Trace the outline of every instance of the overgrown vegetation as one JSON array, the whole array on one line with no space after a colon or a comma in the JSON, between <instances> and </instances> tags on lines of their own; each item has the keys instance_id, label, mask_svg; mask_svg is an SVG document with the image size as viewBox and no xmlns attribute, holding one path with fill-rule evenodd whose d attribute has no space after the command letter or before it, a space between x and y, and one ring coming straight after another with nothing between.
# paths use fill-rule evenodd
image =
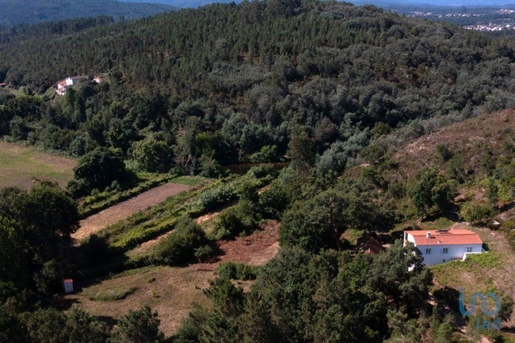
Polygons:
<instances>
[{"instance_id":1,"label":"overgrown vegetation","mask_svg":"<svg viewBox=\"0 0 515 343\"><path fill-rule=\"evenodd\" d=\"M0 134L8 138L81 157L67 192L45 183L26 192L7 188L0 195L0 284L6 295L1 303L0 327L13 327L5 340L40 340L43 320L68 329L68 315L42 308L12 309L9 304L19 301L26 289L38 298L56 293L58 265L68 271L59 250L76 227L79 213L70 195L82 201L81 213L90 213L163 179L158 175L135 187L137 173L157 172L169 175L198 175L219 178L190 192L182 193L103 230L66 252L78 278L98 276L155 263L178 267L194 262L210 262L217 253L216 242L251 233L265 220L278 219L281 251L270 263L258 269L242 264L221 263L217 278L205 292L213 306L194 310L171 340L179 342L243 341L262 342L354 342L409 341L454 342L451 320L428 302L433 273L423 265L420 251L397 242L376 257L358 253L356 233L399 231L408 223L442 218L433 225L444 225L456 216L475 222L485 221L513 202L515 148L508 138L499 149L494 136L460 145L441 140L415 158L398 158L418 148L403 145L400 152L391 148L451 123L513 105L513 43L446 25L404 18L369 6L359 7L332 1L268 0L209 6L196 10L187 10L135 22L100 25L81 31L43 32L35 39L30 28L0 35L0 79L14 88L24 86L24 94L0 97ZM124 317L110 334L86 316L87 334L119 341L162 341L157 315L145 307ZM246 161L272 162L289 159L291 163L280 173L270 165L259 165L240 177L223 173L222 165ZM56 80L72 74L92 74L61 97L40 95ZM498 256L490 254L468 259L459 268L464 271L500 268ZM97 300L116 301L136 290L130 287L96 295ZM206 233L194 218L217 211L213 229ZM134 257L125 253L152 239L158 239L154 247ZM444 266L432 269L445 282L453 283L456 274L447 273ZM232 279L256 279L248 292L234 285ZM510 128L504 125L497 137L510 137ZM507 299L502 320L512 313ZM66 329L57 340L71 340ZM103 75L100 84L92 80L92 75ZM64 52L73 59L62 59L57 52ZM512 229L508 220L502 229ZM484 280L490 290L493 281Z\"/></svg>"}]
</instances>

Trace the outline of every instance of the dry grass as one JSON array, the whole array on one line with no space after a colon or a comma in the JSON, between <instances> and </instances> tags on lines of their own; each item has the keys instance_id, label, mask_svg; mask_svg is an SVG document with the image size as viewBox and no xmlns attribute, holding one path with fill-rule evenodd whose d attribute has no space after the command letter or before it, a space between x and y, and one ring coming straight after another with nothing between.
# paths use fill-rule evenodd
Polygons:
<instances>
[{"instance_id":1,"label":"dry grass","mask_svg":"<svg viewBox=\"0 0 515 343\"><path fill-rule=\"evenodd\" d=\"M13 186L19 187L27 189L31 187L34 179L44 180L48 180L59 183L62 188L73 178L73 168L77 165L76 161L66 158L39 151L32 147L25 147L17 144L0 141L0 187Z\"/></svg>"},{"instance_id":2,"label":"dry grass","mask_svg":"<svg viewBox=\"0 0 515 343\"><path fill-rule=\"evenodd\" d=\"M192 308L194 302L208 306L209 302L202 290L209 287L209 280L214 279L214 273L210 271L201 271L196 265L183 268L159 267L151 267L129 271L95 285L84 288L80 293L66 296L68 300L76 301L79 306L88 311L91 315L118 319L127 313L144 305L148 305L154 310L158 312L161 323L161 330L167 335L173 334ZM110 300L102 295L114 293L120 293L119 290L132 290L133 292L118 300ZM103 301L95 300L100 296Z\"/></svg>"},{"instance_id":3,"label":"dry grass","mask_svg":"<svg viewBox=\"0 0 515 343\"><path fill-rule=\"evenodd\" d=\"M508 109L502 111L473 118L444 127L434 132L424 135L408 144L399 147L393 154L393 160L399 164L398 172L400 178L411 178L419 172L423 167L441 166L441 162L437 155L437 145L446 144L452 152L461 152L464 165L475 170L479 168L481 152L486 149L496 155L502 154L504 143L515 145L513 134L515 130L515 109Z\"/></svg>"},{"instance_id":4,"label":"dry grass","mask_svg":"<svg viewBox=\"0 0 515 343\"><path fill-rule=\"evenodd\" d=\"M182 321L192 309L194 302L208 307L210 303L202 291L209 287L209 281L216 277L214 271L221 262L229 261L239 263L247 263L253 265L264 265L277 254L279 249L278 238L278 231L279 223L275 220L262 225L260 230L247 237L239 237L234 240L218 242L218 246L221 252L218 260L212 263L200 263L178 268L164 267L149 267L128 271L97 284L86 286L76 294L64 296L69 301L75 302L91 314L97 316L118 319L132 309L136 309L146 304L158 312L161 323L161 330L167 335L173 334L180 326ZM251 287L252 281L239 281L235 283L247 290Z\"/></svg>"}]
</instances>

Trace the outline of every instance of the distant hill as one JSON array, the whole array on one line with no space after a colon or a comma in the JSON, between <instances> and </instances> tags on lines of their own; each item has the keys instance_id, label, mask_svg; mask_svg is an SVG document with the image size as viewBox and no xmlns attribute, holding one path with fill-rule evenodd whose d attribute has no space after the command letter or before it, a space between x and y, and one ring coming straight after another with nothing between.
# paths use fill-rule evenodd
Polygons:
<instances>
[{"instance_id":1,"label":"distant hill","mask_svg":"<svg viewBox=\"0 0 515 343\"><path fill-rule=\"evenodd\" d=\"M241 0L120 0L129 3L143 2L157 4L164 4L175 7L184 8L195 8L206 5L214 3L231 3L229 2L241 3Z\"/></svg>"},{"instance_id":2,"label":"distant hill","mask_svg":"<svg viewBox=\"0 0 515 343\"><path fill-rule=\"evenodd\" d=\"M347 0L347 2L359 5L371 4L379 7L383 7L393 5L405 6L416 5L439 6L515 6L515 0L454 0L450 1L440 0L432 0L434 1L426 0ZM194 8L214 3L231 3L229 2L241 3L241 0L233 0L235 1L227 0L120 0L128 3L143 2L157 4L164 4L176 7L185 8Z\"/></svg>"},{"instance_id":3,"label":"distant hill","mask_svg":"<svg viewBox=\"0 0 515 343\"><path fill-rule=\"evenodd\" d=\"M427 0L353 0L348 1L357 5L372 4L376 6L382 7L390 5L400 5L405 6L416 5L439 6L476 6L474 7L483 6L515 6L515 1L511 0L453 0L449 1L441 0L435 0L431 1Z\"/></svg>"},{"instance_id":4,"label":"distant hill","mask_svg":"<svg viewBox=\"0 0 515 343\"><path fill-rule=\"evenodd\" d=\"M31 24L43 22L87 17L110 16L115 18L134 19L171 11L177 8L162 4L136 3L127 3L114 0L6 0L0 0L0 29L17 25L30 23Z\"/></svg>"}]
</instances>

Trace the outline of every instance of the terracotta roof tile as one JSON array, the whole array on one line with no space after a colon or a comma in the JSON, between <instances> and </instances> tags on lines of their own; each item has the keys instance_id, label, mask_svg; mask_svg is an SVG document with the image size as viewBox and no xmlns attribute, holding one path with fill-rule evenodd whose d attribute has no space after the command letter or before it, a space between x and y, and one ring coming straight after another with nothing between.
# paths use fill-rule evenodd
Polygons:
<instances>
[{"instance_id":1,"label":"terracotta roof tile","mask_svg":"<svg viewBox=\"0 0 515 343\"><path fill-rule=\"evenodd\" d=\"M436 230L426 230L404 231L408 234L412 235L417 246L422 245L434 245L443 244L447 245L468 244L482 244L482 241L479 236L475 233L471 231L463 229L452 229L445 232L440 231ZM427 238L427 233L430 233L430 238Z\"/></svg>"}]
</instances>

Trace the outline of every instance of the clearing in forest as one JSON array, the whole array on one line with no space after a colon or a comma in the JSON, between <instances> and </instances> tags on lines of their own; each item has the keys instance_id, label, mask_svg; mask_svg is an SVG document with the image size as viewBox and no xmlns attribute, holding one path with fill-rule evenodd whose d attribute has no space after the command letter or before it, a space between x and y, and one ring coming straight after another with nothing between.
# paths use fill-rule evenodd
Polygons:
<instances>
[{"instance_id":1,"label":"clearing in forest","mask_svg":"<svg viewBox=\"0 0 515 343\"><path fill-rule=\"evenodd\" d=\"M209 263L197 263L182 267L153 266L126 271L111 278L82 288L78 287L78 293L66 295L65 299L76 304L93 315L101 317L109 321L120 318L130 310L134 310L146 304L159 313L160 329L168 336L174 334L192 309L194 302L208 307L210 303L203 290L209 288L209 281L215 279L215 269L220 263L229 261L254 265L264 265L275 256L279 249L278 238L279 222L270 220L267 224L262 224L261 229L246 237L238 237L234 240L217 242L220 252L217 262ZM246 288L248 281L237 282Z\"/></svg>"},{"instance_id":2,"label":"clearing in forest","mask_svg":"<svg viewBox=\"0 0 515 343\"><path fill-rule=\"evenodd\" d=\"M73 169L78 163L71 159L39 151L33 147L26 147L18 144L0 141L0 187L14 186L26 189L31 187L34 179L41 180L47 180L57 182L63 189L73 177Z\"/></svg>"},{"instance_id":3,"label":"clearing in forest","mask_svg":"<svg viewBox=\"0 0 515 343\"><path fill-rule=\"evenodd\" d=\"M73 234L72 238L78 242L103 229L108 226L118 222L129 217L136 212L141 211L165 201L169 197L190 189L191 187L186 185L174 183L167 183L144 192L128 200L104 210L81 221L79 230Z\"/></svg>"}]
</instances>

